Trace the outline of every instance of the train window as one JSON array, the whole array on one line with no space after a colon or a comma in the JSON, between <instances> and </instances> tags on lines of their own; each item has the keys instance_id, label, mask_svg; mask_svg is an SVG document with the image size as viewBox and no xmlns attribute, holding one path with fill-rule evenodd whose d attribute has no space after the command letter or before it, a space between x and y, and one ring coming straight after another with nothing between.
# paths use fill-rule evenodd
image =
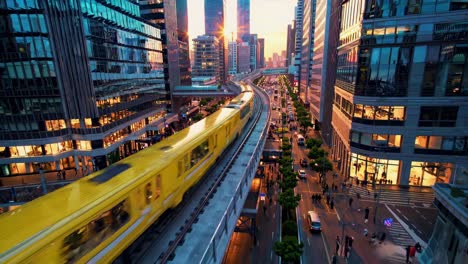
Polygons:
<instances>
[{"instance_id":1,"label":"train window","mask_svg":"<svg viewBox=\"0 0 468 264\"><path fill-rule=\"evenodd\" d=\"M156 177L156 181L155 188L156 186L155 195L155 199L156 199L160 196L161 190L161 175L157 175Z\"/></svg>"},{"instance_id":2,"label":"train window","mask_svg":"<svg viewBox=\"0 0 468 264\"><path fill-rule=\"evenodd\" d=\"M177 177L183 176L182 175L184 171L184 166L183 162L184 163L183 159L182 159L178 161L178 172L177 176L178 175Z\"/></svg>"},{"instance_id":3,"label":"train window","mask_svg":"<svg viewBox=\"0 0 468 264\"><path fill-rule=\"evenodd\" d=\"M212 143L212 147L214 150L217 146L217 134L213 135L211 138Z\"/></svg>"},{"instance_id":4,"label":"train window","mask_svg":"<svg viewBox=\"0 0 468 264\"><path fill-rule=\"evenodd\" d=\"M104 240L112 235L129 221L130 217L129 213L128 202L124 200L109 210L103 213L97 218L66 236L63 241L63 249L62 253L67 262L77 262L82 257L95 248Z\"/></svg>"},{"instance_id":5,"label":"train window","mask_svg":"<svg viewBox=\"0 0 468 264\"><path fill-rule=\"evenodd\" d=\"M191 165L192 167L196 164L208 154L209 150L207 141L204 141L204 142L191 151Z\"/></svg>"},{"instance_id":6,"label":"train window","mask_svg":"<svg viewBox=\"0 0 468 264\"><path fill-rule=\"evenodd\" d=\"M145 193L146 203L148 204L150 203L153 196L152 188L151 183L148 183L145 188Z\"/></svg>"},{"instance_id":7,"label":"train window","mask_svg":"<svg viewBox=\"0 0 468 264\"><path fill-rule=\"evenodd\" d=\"M189 154L186 154L184 157L185 172L186 171L188 171L191 167L190 163L190 159Z\"/></svg>"},{"instance_id":8,"label":"train window","mask_svg":"<svg viewBox=\"0 0 468 264\"><path fill-rule=\"evenodd\" d=\"M241 109L241 119L242 119L247 115L249 114L250 110L250 105L248 104L246 105L245 106L245 107Z\"/></svg>"}]
</instances>

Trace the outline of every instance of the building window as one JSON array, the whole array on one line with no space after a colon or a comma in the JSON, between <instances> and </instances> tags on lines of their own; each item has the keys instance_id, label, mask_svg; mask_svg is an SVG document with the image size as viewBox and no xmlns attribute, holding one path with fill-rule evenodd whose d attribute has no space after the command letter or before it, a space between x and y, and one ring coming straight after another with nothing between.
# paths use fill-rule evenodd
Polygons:
<instances>
[{"instance_id":1,"label":"building window","mask_svg":"<svg viewBox=\"0 0 468 264\"><path fill-rule=\"evenodd\" d=\"M400 148L402 139L402 135L378 134L374 134L355 131L351 131L351 146L367 150L377 151L398 152L400 151Z\"/></svg>"},{"instance_id":2,"label":"building window","mask_svg":"<svg viewBox=\"0 0 468 264\"><path fill-rule=\"evenodd\" d=\"M404 125L405 115L405 106L373 106L357 104L355 106L354 104L353 122L376 125Z\"/></svg>"},{"instance_id":3,"label":"building window","mask_svg":"<svg viewBox=\"0 0 468 264\"><path fill-rule=\"evenodd\" d=\"M446 106L422 106L421 109L419 121L419 127L456 127L456 122L458 110L458 107Z\"/></svg>"},{"instance_id":4,"label":"building window","mask_svg":"<svg viewBox=\"0 0 468 264\"><path fill-rule=\"evenodd\" d=\"M415 153L428 154L456 154L454 155L466 154L468 150L468 137L439 136L416 136L415 143Z\"/></svg>"},{"instance_id":5,"label":"building window","mask_svg":"<svg viewBox=\"0 0 468 264\"><path fill-rule=\"evenodd\" d=\"M452 174L453 164L449 163L429 162L417 161L413 161L411 164L410 174L409 181L409 185L426 186L432 186L436 183L448 183Z\"/></svg>"},{"instance_id":6,"label":"building window","mask_svg":"<svg viewBox=\"0 0 468 264\"><path fill-rule=\"evenodd\" d=\"M399 176L399 170L400 160L393 160L381 159L358 154L352 152L351 156L350 177L354 177L362 181L374 182L374 179L377 184L398 184Z\"/></svg>"}]
</instances>

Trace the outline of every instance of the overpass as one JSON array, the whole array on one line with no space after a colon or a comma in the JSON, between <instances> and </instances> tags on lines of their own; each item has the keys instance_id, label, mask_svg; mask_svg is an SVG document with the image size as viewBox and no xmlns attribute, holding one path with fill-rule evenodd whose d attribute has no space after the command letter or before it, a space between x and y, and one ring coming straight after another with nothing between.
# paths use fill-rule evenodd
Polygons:
<instances>
[{"instance_id":1,"label":"overpass","mask_svg":"<svg viewBox=\"0 0 468 264\"><path fill-rule=\"evenodd\" d=\"M212 86L176 86L172 94L175 97L213 97L220 96L218 97L234 96L238 95L240 91L236 86L230 85L220 86L214 85Z\"/></svg>"},{"instance_id":2,"label":"overpass","mask_svg":"<svg viewBox=\"0 0 468 264\"><path fill-rule=\"evenodd\" d=\"M285 68L269 68L262 71L262 75L275 75L284 74L288 74L288 68L284 67Z\"/></svg>"}]
</instances>

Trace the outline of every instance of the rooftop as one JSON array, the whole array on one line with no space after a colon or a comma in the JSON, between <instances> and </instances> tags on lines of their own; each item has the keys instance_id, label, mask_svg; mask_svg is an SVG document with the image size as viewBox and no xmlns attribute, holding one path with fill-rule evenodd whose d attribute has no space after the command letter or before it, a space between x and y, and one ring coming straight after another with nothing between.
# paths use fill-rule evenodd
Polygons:
<instances>
[{"instance_id":1,"label":"rooftop","mask_svg":"<svg viewBox=\"0 0 468 264\"><path fill-rule=\"evenodd\" d=\"M464 186L454 185L450 184L436 183L433 187L435 194L435 198L441 202L453 215L457 217L459 221L463 223L466 226L468 226L468 186Z\"/></svg>"}]
</instances>

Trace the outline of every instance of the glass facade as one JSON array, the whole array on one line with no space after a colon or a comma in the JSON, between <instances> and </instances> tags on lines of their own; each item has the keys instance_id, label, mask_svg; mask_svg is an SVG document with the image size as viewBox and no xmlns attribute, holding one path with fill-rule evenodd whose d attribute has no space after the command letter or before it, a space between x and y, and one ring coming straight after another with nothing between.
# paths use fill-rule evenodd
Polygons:
<instances>
[{"instance_id":1,"label":"glass facade","mask_svg":"<svg viewBox=\"0 0 468 264\"><path fill-rule=\"evenodd\" d=\"M84 169L88 166L87 160L92 160L95 168L102 168L109 164L105 156L95 156L93 150L119 146L129 140L108 135L128 135L132 133L145 134L143 127L149 123L149 117L160 115L168 103L164 82L161 30L141 19L139 6L136 1L115 1L77 0L65 1L52 0L47 2L15 0L11 1L0 1L0 139L4 145L0 147L1 167L0 176L22 175L37 172L39 168L47 170ZM125 152L123 146L121 156L125 156L135 149L129 148ZM18 163L14 159L20 157L28 162ZM17 144L18 140L28 140L28 144ZM59 15L65 9L68 16ZM35 157L41 157L40 163Z\"/></svg>"},{"instance_id":2,"label":"glass facade","mask_svg":"<svg viewBox=\"0 0 468 264\"><path fill-rule=\"evenodd\" d=\"M374 181L378 184L396 184L399 182L400 160L394 160L380 159L358 154L352 152L351 156L350 177L358 179L361 181L366 181L370 183Z\"/></svg>"},{"instance_id":3,"label":"glass facade","mask_svg":"<svg viewBox=\"0 0 468 264\"><path fill-rule=\"evenodd\" d=\"M334 139L336 151L351 163L341 166L350 176L369 180L369 172L376 174L377 164L384 163L378 172L385 171L387 180L392 180L392 184L430 186L437 182L451 182L453 175L462 173L468 166L467 152L466 115L468 108L466 104L468 77L468 58L466 37L468 33L468 6L465 1L437 0L424 1L416 0L395 1L383 0L350 0L342 3L334 101L334 136L349 134L349 138ZM391 153L402 153L398 157ZM378 179L383 177L377 174Z\"/></svg>"}]
</instances>

